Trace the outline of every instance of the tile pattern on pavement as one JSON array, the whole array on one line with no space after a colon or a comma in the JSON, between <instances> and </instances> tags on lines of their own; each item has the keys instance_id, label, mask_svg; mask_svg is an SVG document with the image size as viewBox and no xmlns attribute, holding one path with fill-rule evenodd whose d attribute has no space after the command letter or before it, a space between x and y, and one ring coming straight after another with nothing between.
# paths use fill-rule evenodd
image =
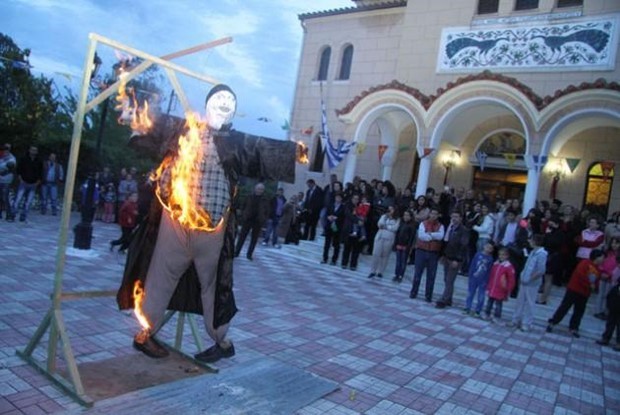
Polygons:
<instances>
[{"instance_id":1,"label":"tile pattern on pavement","mask_svg":"<svg viewBox=\"0 0 620 415\"><path fill-rule=\"evenodd\" d=\"M461 314L467 279L458 277L455 292L455 306L440 311L422 300L408 299L412 269L407 270L408 279L399 285L392 282L390 272L381 280L367 278L370 257L363 255L357 272L320 264L322 238L314 242L302 241L299 246L285 245L280 249L258 246L252 262L242 255L235 262L235 288L239 310L229 330L237 351L236 357L216 364L222 371L266 355L339 383L340 389L302 409L299 414L426 414L430 413L483 414L620 414L620 353L593 343L603 330L603 323L593 318L589 307L582 325L582 339L570 337L564 320L551 335L544 332L544 322L558 305L564 290L555 287L549 305L536 307L537 323L533 332L524 333L504 327L515 301L506 303L502 322L491 323ZM14 354L25 347L50 306L49 297L53 287L59 218L32 213L30 224L0 222L0 414L37 414L79 409L79 405ZM63 315L78 363L137 353L129 346L137 324L129 312L119 312L112 297L62 302ZM63 282L64 291L116 290L120 282L124 257L108 251L108 242L120 233L118 226L96 222L89 256L67 256ZM192 354L196 350L190 330L186 329L183 349ZM162 337L173 340L176 326L172 320L162 331ZM33 353L39 360L46 357L45 340ZM441 295L443 274L440 266L434 296ZM206 346L208 339L198 316L197 320ZM73 224L79 222L79 215L72 216ZM392 260L387 271L394 269Z\"/></svg>"}]
</instances>

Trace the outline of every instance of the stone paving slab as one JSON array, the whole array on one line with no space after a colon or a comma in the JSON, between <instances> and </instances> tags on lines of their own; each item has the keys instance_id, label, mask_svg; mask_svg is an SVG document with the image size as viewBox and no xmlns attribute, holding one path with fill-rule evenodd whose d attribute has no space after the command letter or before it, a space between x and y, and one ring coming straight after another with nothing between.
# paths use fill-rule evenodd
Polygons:
<instances>
[{"instance_id":1,"label":"stone paving slab","mask_svg":"<svg viewBox=\"0 0 620 415\"><path fill-rule=\"evenodd\" d=\"M235 342L237 356L217 364L222 374L262 358L271 358L338 383L339 389L297 411L301 414L425 414L429 413L506 414L620 414L620 353L594 344L604 327L588 306L582 325L582 339L569 337L565 320L552 334L544 333L544 323L559 303L564 290L554 287L548 306L536 306L536 327L530 334L512 330L503 325L511 316L514 301L507 302L502 321L494 324L461 314L466 290L466 278L457 278L454 307L439 310L423 301L408 299L412 271L409 267L403 284L392 283L389 271L383 280L367 280L370 257L363 255L357 272L320 264L322 245L320 240L276 249L258 246L252 262L241 255L235 263L235 290L240 311L233 321L229 335ZM50 305L49 298L53 285L59 219L33 213L29 224L0 222L0 414L21 414L78 411L82 408L14 354L24 349ZM130 341L138 326L131 313L118 311L113 297L62 302L63 316L78 363L134 354ZM64 291L116 290L120 284L124 257L108 251L108 241L120 235L118 226L95 222L93 247L86 256L67 256L63 286ZM185 329L184 350L189 353L197 351L189 329ZM162 336L172 341L176 328L174 319L162 331ZM46 338L33 354L38 359L46 359ZM440 267L434 295L441 295L443 274ZM198 326L206 344L207 337L197 317ZM393 258L387 269L393 270Z\"/></svg>"}]
</instances>

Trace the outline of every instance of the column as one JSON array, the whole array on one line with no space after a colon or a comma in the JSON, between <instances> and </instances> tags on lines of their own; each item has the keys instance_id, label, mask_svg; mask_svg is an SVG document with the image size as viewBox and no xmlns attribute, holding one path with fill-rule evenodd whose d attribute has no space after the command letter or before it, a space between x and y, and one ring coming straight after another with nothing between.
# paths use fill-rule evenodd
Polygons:
<instances>
[{"instance_id":1,"label":"column","mask_svg":"<svg viewBox=\"0 0 620 415\"><path fill-rule=\"evenodd\" d=\"M417 184L415 194L416 198L421 195L426 195L430 173L432 161L430 154L420 160L420 162L417 180Z\"/></svg>"},{"instance_id":2,"label":"column","mask_svg":"<svg viewBox=\"0 0 620 415\"><path fill-rule=\"evenodd\" d=\"M357 150L357 146L350 150L349 154L345 157L346 163L342 181L343 185L349 182L352 183L355 176L357 157L358 157Z\"/></svg>"},{"instance_id":3,"label":"column","mask_svg":"<svg viewBox=\"0 0 620 415\"><path fill-rule=\"evenodd\" d=\"M394 165L396 161L396 151L393 144L386 150L381 160L382 170L382 179L383 181L387 180L391 180L392 173Z\"/></svg>"},{"instance_id":4,"label":"column","mask_svg":"<svg viewBox=\"0 0 620 415\"><path fill-rule=\"evenodd\" d=\"M528 175L523 203L523 215L525 216L529 210L535 207L537 198L539 184L540 174L537 170L535 166L528 166Z\"/></svg>"}]
</instances>

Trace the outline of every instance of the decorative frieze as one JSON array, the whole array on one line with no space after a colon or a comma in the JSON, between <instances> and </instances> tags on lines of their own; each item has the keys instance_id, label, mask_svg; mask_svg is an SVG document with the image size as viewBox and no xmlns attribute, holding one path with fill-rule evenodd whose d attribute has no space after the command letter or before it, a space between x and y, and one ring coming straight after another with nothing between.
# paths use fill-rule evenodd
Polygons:
<instances>
[{"instance_id":1,"label":"decorative frieze","mask_svg":"<svg viewBox=\"0 0 620 415\"><path fill-rule=\"evenodd\" d=\"M441 73L450 72L477 72L487 69L524 72L545 71L613 70L618 46L617 32L618 24L617 19L612 18L603 20L575 22L549 25L535 25L499 28L447 28L443 30L439 50L437 71Z\"/></svg>"}]
</instances>

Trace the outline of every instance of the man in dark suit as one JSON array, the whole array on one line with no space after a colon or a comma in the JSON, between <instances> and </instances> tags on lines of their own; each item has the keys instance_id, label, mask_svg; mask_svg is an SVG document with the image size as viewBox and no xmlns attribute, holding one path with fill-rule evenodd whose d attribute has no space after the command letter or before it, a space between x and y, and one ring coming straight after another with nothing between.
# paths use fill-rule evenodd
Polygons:
<instances>
[{"instance_id":1,"label":"man in dark suit","mask_svg":"<svg viewBox=\"0 0 620 415\"><path fill-rule=\"evenodd\" d=\"M251 235L250 244L247 250L246 258L253 261L253 253L263 226L269 216L269 200L264 196L265 186L261 183L257 183L254 188L254 193L246 198L245 206L242 215L242 227L237 240L235 251L235 257L239 256L241 250L244 244L248 234L251 230Z\"/></svg>"},{"instance_id":2,"label":"man in dark suit","mask_svg":"<svg viewBox=\"0 0 620 415\"><path fill-rule=\"evenodd\" d=\"M316 228L319 220L320 212L323 207L323 191L318 187L313 179L308 179L306 183L308 188L304 202L304 207L307 212L307 219L304 227L304 231L302 239L307 240L314 240L316 235Z\"/></svg>"}]
</instances>

